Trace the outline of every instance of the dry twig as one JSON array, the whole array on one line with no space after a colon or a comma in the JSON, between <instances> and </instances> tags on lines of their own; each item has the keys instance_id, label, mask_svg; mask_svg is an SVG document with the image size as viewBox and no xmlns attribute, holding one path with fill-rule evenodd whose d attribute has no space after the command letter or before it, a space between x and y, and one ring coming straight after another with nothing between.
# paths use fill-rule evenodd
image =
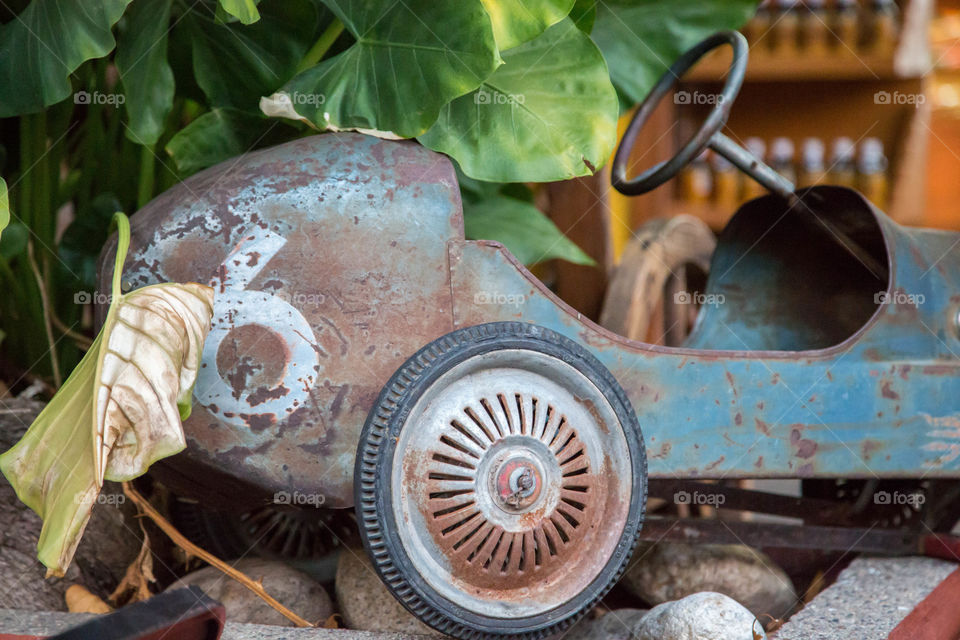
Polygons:
<instances>
[{"instance_id":1,"label":"dry twig","mask_svg":"<svg viewBox=\"0 0 960 640\"><path fill-rule=\"evenodd\" d=\"M131 483L123 482L123 493L134 502L144 515L148 517L179 547L187 554L197 556L246 587L289 620L300 627L314 627L314 625L291 611L274 598L268 594L259 580L255 581L220 559L188 540L141 495L133 487Z\"/></svg>"}]
</instances>

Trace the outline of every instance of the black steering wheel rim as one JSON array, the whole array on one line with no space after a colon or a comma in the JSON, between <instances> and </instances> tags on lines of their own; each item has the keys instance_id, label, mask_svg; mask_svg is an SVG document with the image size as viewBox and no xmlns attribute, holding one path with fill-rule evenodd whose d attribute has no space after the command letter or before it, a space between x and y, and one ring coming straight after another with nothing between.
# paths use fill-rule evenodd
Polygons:
<instances>
[{"instance_id":1,"label":"black steering wheel rim","mask_svg":"<svg viewBox=\"0 0 960 640\"><path fill-rule=\"evenodd\" d=\"M616 152L611 172L611 180L613 187L625 195L638 195L650 191L673 177L710 144L711 140L725 125L732 105L741 87L745 75L748 57L748 45L743 35L735 31L730 30L718 32L706 38L680 56L660 78L640 106L631 121ZM673 158L649 168L633 179L626 179L627 164L637 136L663 98L692 67L707 53L724 44L730 45L733 50L733 60L726 80L718 101L697 132Z\"/></svg>"}]
</instances>

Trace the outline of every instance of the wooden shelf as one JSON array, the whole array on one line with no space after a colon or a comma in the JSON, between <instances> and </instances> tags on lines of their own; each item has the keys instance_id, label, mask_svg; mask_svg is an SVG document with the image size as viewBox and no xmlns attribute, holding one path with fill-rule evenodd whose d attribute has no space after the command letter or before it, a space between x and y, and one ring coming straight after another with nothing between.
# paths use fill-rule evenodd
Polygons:
<instances>
[{"instance_id":1,"label":"wooden shelf","mask_svg":"<svg viewBox=\"0 0 960 640\"><path fill-rule=\"evenodd\" d=\"M769 81L888 80L904 77L895 73L895 64L892 57L872 56L855 56L848 50L829 57L815 57L811 56L783 58L772 54L752 54L746 72L746 81ZM730 54L724 51L714 51L683 77L686 82L708 82L721 81L726 75L730 62Z\"/></svg>"}]
</instances>

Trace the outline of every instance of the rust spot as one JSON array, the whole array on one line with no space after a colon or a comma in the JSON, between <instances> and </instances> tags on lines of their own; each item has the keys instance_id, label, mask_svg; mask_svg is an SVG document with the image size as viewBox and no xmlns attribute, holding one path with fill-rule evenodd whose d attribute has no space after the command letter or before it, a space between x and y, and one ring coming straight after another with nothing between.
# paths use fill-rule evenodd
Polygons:
<instances>
[{"instance_id":1,"label":"rust spot","mask_svg":"<svg viewBox=\"0 0 960 640\"><path fill-rule=\"evenodd\" d=\"M248 396L248 402L251 408L269 400L276 399L284 396L289 393L289 389L281 384L271 389L263 386L258 388Z\"/></svg>"},{"instance_id":2,"label":"rust spot","mask_svg":"<svg viewBox=\"0 0 960 640\"><path fill-rule=\"evenodd\" d=\"M661 445L659 452L649 455L650 458L655 459L663 459L667 457L671 450L671 444L668 442Z\"/></svg>"},{"instance_id":3,"label":"rust spot","mask_svg":"<svg viewBox=\"0 0 960 640\"><path fill-rule=\"evenodd\" d=\"M231 387L233 396L239 399L248 388L272 388L282 380L289 349L283 339L269 328L256 324L247 324L232 329L223 340L217 354L217 367L223 378Z\"/></svg>"},{"instance_id":4,"label":"rust spot","mask_svg":"<svg viewBox=\"0 0 960 640\"><path fill-rule=\"evenodd\" d=\"M799 428L792 428L790 436L791 443L796 449L796 456L803 459L808 459L814 456L817 450L817 443L813 440L802 438L801 431Z\"/></svg>"},{"instance_id":5,"label":"rust spot","mask_svg":"<svg viewBox=\"0 0 960 640\"><path fill-rule=\"evenodd\" d=\"M900 395L891 388L891 381L885 380L881 386L881 393L884 398L895 400L900 400Z\"/></svg>"},{"instance_id":6,"label":"rust spot","mask_svg":"<svg viewBox=\"0 0 960 640\"><path fill-rule=\"evenodd\" d=\"M275 414L248 414L242 413L238 416L244 420L252 431L256 432L260 432L270 427L277 422Z\"/></svg>"},{"instance_id":7,"label":"rust spot","mask_svg":"<svg viewBox=\"0 0 960 640\"><path fill-rule=\"evenodd\" d=\"M939 376L942 375L956 375L958 372L958 367L950 365L927 365L922 368L923 374Z\"/></svg>"},{"instance_id":8,"label":"rust spot","mask_svg":"<svg viewBox=\"0 0 960 640\"><path fill-rule=\"evenodd\" d=\"M722 456L705 467L705 471L712 471L718 467L718 466L724 462L726 456Z\"/></svg>"},{"instance_id":9,"label":"rust spot","mask_svg":"<svg viewBox=\"0 0 960 640\"><path fill-rule=\"evenodd\" d=\"M868 440L864 440L861 446L861 454L862 458L866 461L870 459L873 453L881 448L881 444L875 441L867 439Z\"/></svg>"},{"instance_id":10,"label":"rust spot","mask_svg":"<svg viewBox=\"0 0 960 640\"><path fill-rule=\"evenodd\" d=\"M756 430L761 432L765 435L770 437L771 433L768 424L758 418L755 418L755 422Z\"/></svg>"},{"instance_id":11,"label":"rust spot","mask_svg":"<svg viewBox=\"0 0 960 640\"><path fill-rule=\"evenodd\" d=\"M739 412L735 414L734 421L737 426L741 426L743 422L743 420L742 413Z\"/></svg>"},{"instance_id":12,"label":"rust spot","mask_svg":"<svg viewBox=\"0 0 960 640\"><path fill-rule=\"evenodd\" d=\"M762 455L757 458L757 459L754 464L754 467L758 469L762 469L763 467L763 457Z\"/></svg>"}]
</instances>

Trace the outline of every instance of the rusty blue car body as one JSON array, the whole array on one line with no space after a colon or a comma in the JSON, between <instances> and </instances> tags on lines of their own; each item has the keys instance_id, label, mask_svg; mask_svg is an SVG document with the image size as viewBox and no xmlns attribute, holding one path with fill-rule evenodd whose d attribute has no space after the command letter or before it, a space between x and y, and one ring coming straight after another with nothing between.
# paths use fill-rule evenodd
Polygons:
<instances>
[{"instance_id":1,"label":"rusty blue car body","mask_svg":"<svg viewBox=\"0 0 960 640\"><path fill-rule=\"evenodd\" d=\"M395 369L424 344L454 329L491 321L520 320L545 326L584 344L611 370L629 395L647 442L650 477L748 478L753 477L939 477L960 475L960 234L903 228L849 189L818 186L800 194L805 207L790 207L772 195L742 206L720 238L695 327L684 348L657 347L615 335L569 308L496 242L464 240L459 190L450 161L411 142L395 142L350 133L313 136L248 155L202 172L158 197L133 217L133 239L123 278L132 288L162 281L206 281L216 288L215 316L195 391L194 412L185 425L189 447L162 466L188 490L202 494L216 477L234 481L225 497L252 502L279 491L321 494L332 508L352 505L354 460L360 429L380 390ZM105 265L112 264L112 244L104 251Z\"/></svg>"}]
</instances>

